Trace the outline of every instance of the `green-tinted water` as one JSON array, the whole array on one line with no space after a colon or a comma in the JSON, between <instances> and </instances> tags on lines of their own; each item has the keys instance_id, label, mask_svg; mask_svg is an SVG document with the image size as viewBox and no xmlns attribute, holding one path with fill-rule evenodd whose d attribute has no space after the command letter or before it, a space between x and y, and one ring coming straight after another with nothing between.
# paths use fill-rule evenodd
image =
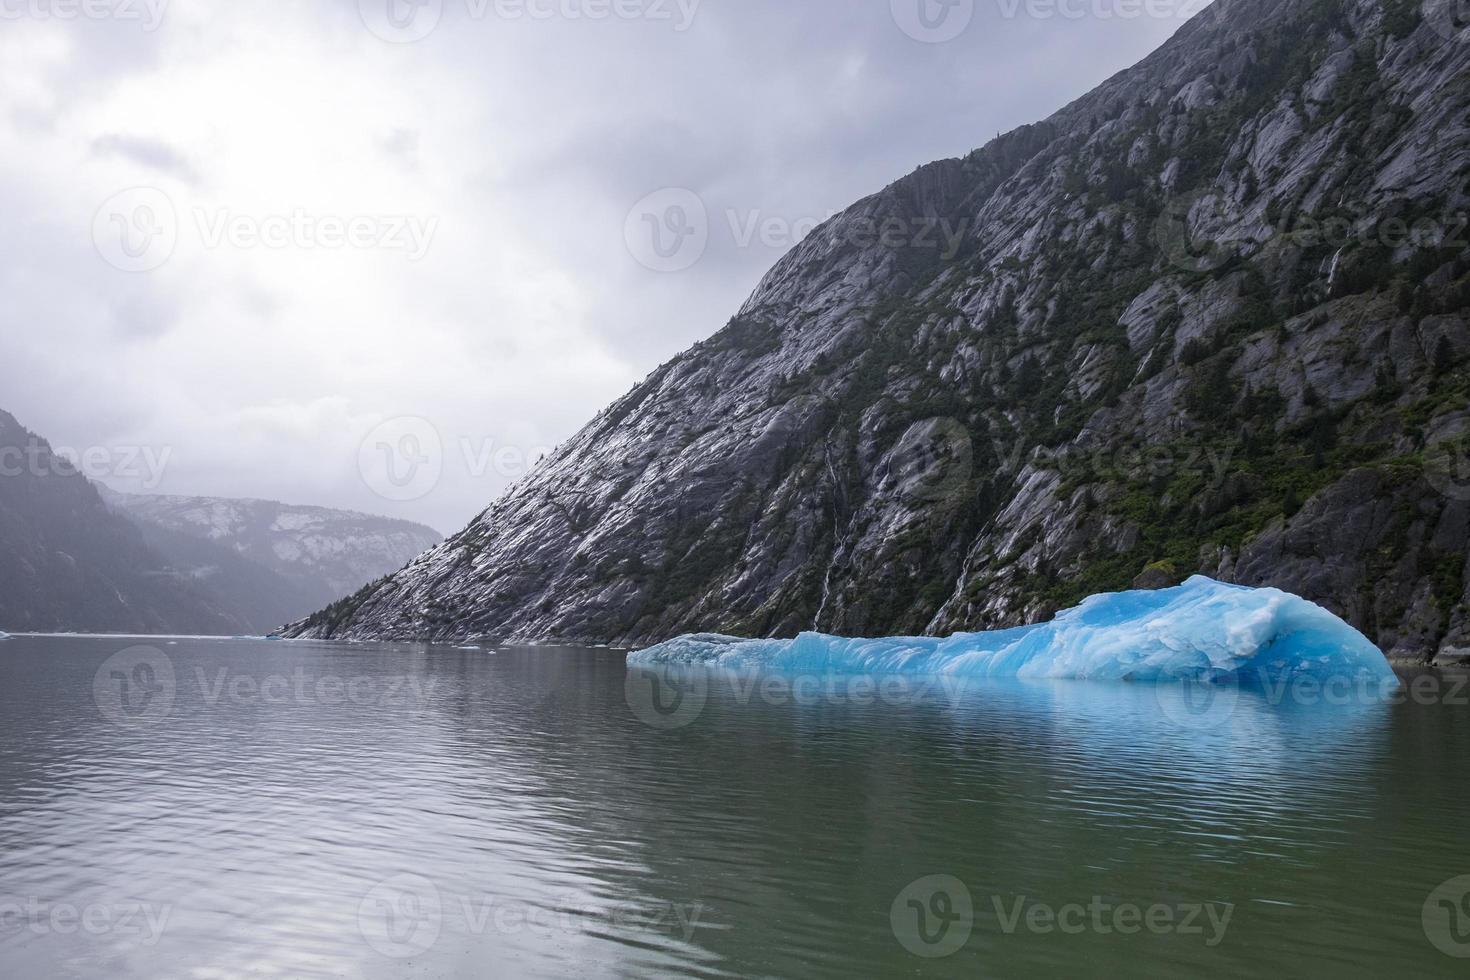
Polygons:
<instances>
[{"instance_id":1,"label":"green-tinted water","mask_svg":"<svg viewBox=\"0 0 1470 980\"><path fill-rule=\"evenodd\" d=\"M627 669L614 651L450 649L185 640L115 656L133 640L19 637L0 644L0 975L20 977L479 977L704 975L753 977L1155 975L1464 976L1470 939L1470 859L1459 839L1470 820L1470 689L1441 677L1410 698L1326 704L1248 694L1203 708L1180 692L1133 685L1004 682L967 687L761 682L711 675L677 691Z\"/></svg>"}]
</instances>

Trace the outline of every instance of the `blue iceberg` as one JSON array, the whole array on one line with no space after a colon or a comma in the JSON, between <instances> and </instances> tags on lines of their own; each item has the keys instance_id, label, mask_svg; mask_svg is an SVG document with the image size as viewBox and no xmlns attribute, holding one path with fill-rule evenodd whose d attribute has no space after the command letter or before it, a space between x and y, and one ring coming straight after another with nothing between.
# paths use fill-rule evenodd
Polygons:
<instances>
[{"instance_id":1,"label":"blue iceberg","mask_svg":"<svg viewBox=\"0 0 1470 980\"><path fill-rule=\"evenodd\" d=\"M855 639L806 632L793 640L746 640L714 634L683 636L630 655L630 666L701 665L730 669L826 674L897 674L939 676L1118 680L1143 682L1186 681L1274 684L1305 680L1364 681L1397 687L1396 677L1384 656L1371 641L1325 608L1277 589L1233 586L1198 575L1177 588L1096 595L1045 624L943 638L913 637Z\"/></svg>"}]
</instances>

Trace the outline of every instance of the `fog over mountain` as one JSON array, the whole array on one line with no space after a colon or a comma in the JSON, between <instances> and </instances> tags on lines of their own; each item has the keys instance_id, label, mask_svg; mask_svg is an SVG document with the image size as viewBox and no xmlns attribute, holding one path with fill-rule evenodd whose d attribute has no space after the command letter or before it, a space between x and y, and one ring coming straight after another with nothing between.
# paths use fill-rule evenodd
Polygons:
<instances>
[{"instance_id":1,"label":"fog over mountain","mask_svg":"<svg viewBox=\"0 0 1470 980\"><path fill-rule=\"evenodd\" d=\"M407 561L440 542L442 535L430 528L405 521L352 512L258 500L117 493L100 487L107 506L139 526L148 542L177 568L189 570L216 592L235 596L250 604L249 622L262 633L402 567ZM247 576L255 581L230 581L230 575Z\"/></svg>"},{"instance_id":2,"label":"fog over mountain","mask_svg":"<svg viewBox=\"0 0 1470 980\"><path fill-rule=\"evenodd\" d=\"M295 507L267 501L119 494L86 478L76 463L0 409L0 630L11 632L80 632L262 635L397 568L441 539L436 531L409 522L317 507Z\"/></svg>"}]
</instances>

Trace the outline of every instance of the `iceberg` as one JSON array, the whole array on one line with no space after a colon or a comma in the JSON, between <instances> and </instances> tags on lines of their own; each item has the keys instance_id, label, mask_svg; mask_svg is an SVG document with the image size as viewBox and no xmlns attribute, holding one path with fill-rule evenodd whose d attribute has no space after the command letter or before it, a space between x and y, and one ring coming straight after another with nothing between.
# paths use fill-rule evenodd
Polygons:
<instances>
[{"instance_id":1,"label":"iceberg","mask_svg":"<svg viewBox=\"0 0 1470 980\"><path fill-rule=\"evenodd\" d=\"M828 674L891 674L1135 681L1139 682L1190 681L1269 685L1303 680L1373 682L1397 688L1397 678L1381 651L1366 637L1325 608L1278 589L1234 586L1196 575L1178 588L1096 595L1045 624L947 637L844 638L807 632L793 640L743 639L714 634L686 635L629 655L629 666L700 665L729 669Z\"/></svg>"}]
</instances>

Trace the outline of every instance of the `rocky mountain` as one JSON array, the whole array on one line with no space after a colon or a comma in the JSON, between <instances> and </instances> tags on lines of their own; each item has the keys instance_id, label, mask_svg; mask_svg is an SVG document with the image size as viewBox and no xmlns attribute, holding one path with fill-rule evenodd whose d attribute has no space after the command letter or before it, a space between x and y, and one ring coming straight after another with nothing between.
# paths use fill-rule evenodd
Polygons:
<instances>
[{"instance_id":1,"label":"rocky mountain","mask_svg":"<svg viewBox=\"0 0 1470 980\"><path fill-rule=\"evenodd\" d=\"M148 546L138 528L109 511L94 486L44 440L22 427L12 416L0 410L0 628L6 631L235 634L249 628L230 599L213 594Z\"/></svg>"},{"instance_id":2,"label":"rocky mountain","mask_svg":"<svg viewBox=\"0 0 1470 980\"><path fill-rule=\"evenodd\" d=\"M0 630L15 632L181 633L219 635L264 634L396 568L442 539L422 525L324 508L295 507L260 501L119 494L89 480L46 442L0 410Z\"/></svg>"},{"instance_id":3,"label":"rocky mountain","mask_svg":"<svg viewBox=\"0 0 1470 980\"><path fill-rule=\"evenodd\" d=\"M297 618L394 570L443 540L443 536L427 526L401 520L321 507L295 506L265 500L118 493L105 489L102 494L110 507L136 522L158 549L187 565L218 565L218 550L271 572L282 584L295 612L269 622L268 630Z\"/></svg>"},{"instance_id":4,"label":"rocky mountain","mask_svg":"<svg viewBox=\"0 0 1470 980\"><path fill-rule=\"evenodd\" d=\"M964 158L929 164L829 221L781 260L725 329L658 369L460 533L404 568L290 629L291 635L451 639L471 636L644 643L695 630L782 636L812 628L853 635L986 629L1040 619L1092 592L1173 582L1191 573L1286 589L1330 607L1396 655L1419 658L1470 650L1470 446L1470 264L1465 216L1470 165L1470 35L1453 0L1218 0L1154 54L1043 122L1006 134Z\"/></svg>"},{"instance_id":5,"label":"rocky mountain","mask_svg":"<svg viewBox=\"0 0 1470 980\"><path fill-rule=\"evenodd\" d=\"M227 546L158 525L122 516L136 526L146 544L175 574L192 583L195 589L209 595L220 606L229 610L241 626L235 633L250 635L263 635L299 618L302 609L318 608L320 596L328 590L319 583L301 583L242 556ZM98 483L105 502L110 494Z\"/></svg>"}]
</instances>

